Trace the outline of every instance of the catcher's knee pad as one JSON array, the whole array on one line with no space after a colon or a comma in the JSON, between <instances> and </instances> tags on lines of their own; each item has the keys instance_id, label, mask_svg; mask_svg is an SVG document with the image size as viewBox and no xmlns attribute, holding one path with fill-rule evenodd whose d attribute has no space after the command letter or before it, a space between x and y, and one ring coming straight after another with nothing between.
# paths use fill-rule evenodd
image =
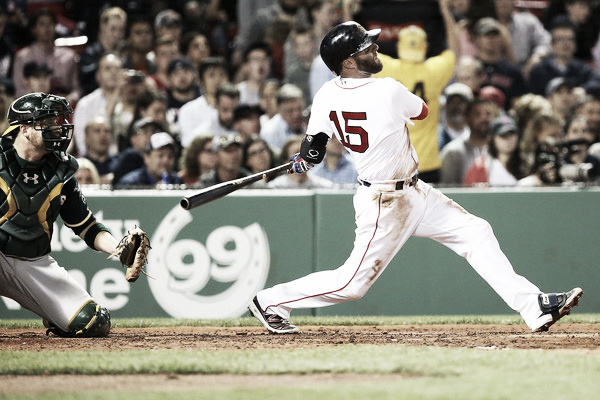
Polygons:
<instances>
[{"instance_id":1,"label":"catcher's knee pad","mask_svg":"<svg viewBox=\"0 0 600 400\"><path fill-rule=\"evenodd\" d=\"M88 301L71 320L69 324L70 332L77 337L102 337L107 336L111 328L110 315L109 310L99 305L93 301Z\"/></svg>"}]
</instances>

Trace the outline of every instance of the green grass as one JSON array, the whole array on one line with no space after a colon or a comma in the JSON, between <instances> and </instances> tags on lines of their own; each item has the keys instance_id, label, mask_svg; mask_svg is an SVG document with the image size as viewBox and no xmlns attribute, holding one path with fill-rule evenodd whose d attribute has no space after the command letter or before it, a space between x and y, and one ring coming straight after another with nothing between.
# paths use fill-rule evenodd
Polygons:
<instances>
[{"instance_id":1,"label":"green grass","mask_svg":"<svg viewBox=\"0 0 600 400\"><path fill-rule=\"evenodd\" d=\"M431 347L415 347L399 345L349 345L319 348L280 350L231 350L209 351L160 349L136 351L3 351L0 341L0 378L0 399L23 400L37 399L126 400L147 399L176 400L232 399L255 400L284 399L288 400L377 399L458 399L462 400L531 399L596 399L600 390L600 350L553 351L505 349L501 350ZM101 391L87 391L83 388L67 388L62 392L51 392L36 396L3 393L1 379L10 379L10 375L26 375L43 376L55 374L159 374L178 375L204 374L272 375L273 386L231 386L190 391L158 391L136 386L127 391L118 391L109 386ZM490 323L514 324L522 323L519 316L377 317L296 317L293 322L302 325L378 325ZM189 326L249 326L258 324L253 318L221 320L117 319L113 321L117 327ZM302 375L324 373L357 374L356 379L342 383L331 381L307 384ZM42 326L39 320L2 320L0 328L38 328ZM565 323L600 323L600 314L573 314ZM284 374L298 374L298 383L282 387L277 379ZM369 381L368 376L379 375L375 382Z\"/></svg>"}]
</instances>

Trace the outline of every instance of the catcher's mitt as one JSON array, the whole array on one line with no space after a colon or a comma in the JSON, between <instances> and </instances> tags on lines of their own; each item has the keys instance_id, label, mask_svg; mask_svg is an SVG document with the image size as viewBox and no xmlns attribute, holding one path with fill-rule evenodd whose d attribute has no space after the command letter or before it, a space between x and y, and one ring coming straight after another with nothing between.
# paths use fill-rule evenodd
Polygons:
<instances>
[{"instance_id":1,"label":"catcher's mitt","mask_svg":"<svg viewBox=\"0 0 600 400\"><path fill-rule=\"evenodd\" d=\"M127 267L126 276L127 281L132 282L136 281L146 264L148 251L150 250L150 242L148 237L144 231L137 227L132 231L127 233L120 241L115 251L109 258L113 256L119 258L123 266Z\"/></svg>"}]
</instances>

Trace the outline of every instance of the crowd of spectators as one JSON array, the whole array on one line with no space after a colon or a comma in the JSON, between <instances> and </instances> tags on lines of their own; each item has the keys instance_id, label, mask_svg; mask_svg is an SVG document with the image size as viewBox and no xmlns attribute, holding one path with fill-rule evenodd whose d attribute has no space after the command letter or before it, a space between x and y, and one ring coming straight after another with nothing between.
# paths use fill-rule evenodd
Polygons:
<instances>
[{"instance_id":1,"label":"crowd of spectators","mask_svg":"<svg viewBox=\"0 0 600 400\"><path fill-rule=\"evenodd\" d=\"M0 2L0 114L5 116L10 101L28 92L41 91L65 96L74 107L74 135L69 152L80 160L80 184L99 184L109 188L201 188L268 169L287 161L299 148L310 113L312 97L324 82L335 77L319 57L319 45L326 32L340 22L360 18L361 10L371 5L369 0L255 0L107 1L86 3L59 1L32 2L22 1ZM575 182L596 183L600 172L600 28L595 22L600 14L600 2L592 0L545 0L545 8L529 9L520 7L527 2L512 0L430 0L439 5L440 20L444 25L443 43L432 43L422 24L403 26L391 31L398 38L395 52L379 53L385 68L379 75L399 80L428 103L431 112L426 122L408 128L421 160L421 178L437 186L540 186ZM323 162L304 176L284 176L250 186L254 188L314 188L351 187L358 184L356 171L341 142L332 139ZM442 49L439 54L426 54L431 47Z\"/></svg>"}]
</instances>

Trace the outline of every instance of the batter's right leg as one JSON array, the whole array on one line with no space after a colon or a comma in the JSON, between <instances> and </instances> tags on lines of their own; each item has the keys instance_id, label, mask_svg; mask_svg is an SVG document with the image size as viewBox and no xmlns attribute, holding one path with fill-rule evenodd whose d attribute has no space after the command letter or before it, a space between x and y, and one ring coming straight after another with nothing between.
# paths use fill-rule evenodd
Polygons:
<instances>
[{"instance_id":1,"label":"batter's right leg","mask_svg":"<svg viewBox=\"0 0 600 400\"><path fill-rule=\"evenodd\" d=\"M427 185L423 185L427 190L427 210L420 224L415 232L415 236L429 237L443 244L466 259L475 270L500 296L512 309L520 313L527 325L534 331L544 330L553 323L566 314L576 305L583 292L578 288L566 293L549 294L555 301L545 310L541 305L541 297L542 293L539 288L524 277L515 272L513 266L502 251L489 223L482 219L467 212L459 205L449 199L438 190Z\"/></svg>"}]
</instances>

